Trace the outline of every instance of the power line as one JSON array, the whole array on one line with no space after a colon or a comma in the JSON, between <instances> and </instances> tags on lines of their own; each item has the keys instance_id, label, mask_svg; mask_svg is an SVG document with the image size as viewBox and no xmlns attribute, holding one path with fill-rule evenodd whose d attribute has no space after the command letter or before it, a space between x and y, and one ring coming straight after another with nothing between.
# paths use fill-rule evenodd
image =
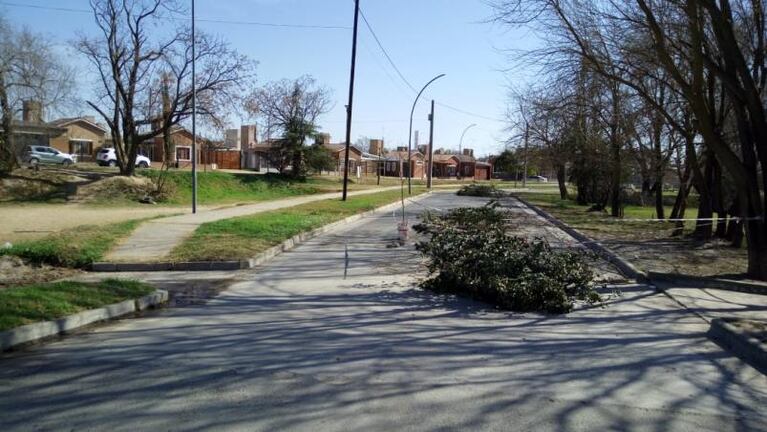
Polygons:
<instances>
[{"instance_id":1,"label":"power line","mask_svg":"<svg viewBox=\"0 0 767 432\"><path fill-rule=\"evenodd\" d=\"M404 76L394 62L382 44L380 40L367 19L363 11L360 9L360 14L368 29L371 33L374 39L388 61L389 63L399 76L406 85L414 92L418 92L415 88Z\"/></svg>"},{"instance_id":2,"label":"power line","mask_svg":"<svg viewBox=\"0 0 767 432\"><path fill-rule=\"evenodd\" d=\"M414 94L419 92L407 79L397 66L385 48L372 27L361 8L360 13L366 26L367 27L384 56L400 78ZM491 121L503 121L503 120L486 116L463 110L441 102L434 102L438 105L442 107L462 114L479 118Z\"/></svg>"},{"instance_id":3,"label":"power line","mask_svg":"<svg viewBox=\"0 0 767 432\"><path fill-rule=\"evenodd\" d=\"M215 19L197 18L196 21L201 22L221 24L240 25L246 25L279 28L316 29L329 30L350 30L352 27L329 25L310 25L298 24L276 23L249 21ZM23 4L10 2L0 1L0 5L12 7L24 8L62 12L83 13L92 14L93 10L71 8ZM173 17L168 19L188 21L191 17L182 16L177 18Z\"/></svg>"}]
</instances>

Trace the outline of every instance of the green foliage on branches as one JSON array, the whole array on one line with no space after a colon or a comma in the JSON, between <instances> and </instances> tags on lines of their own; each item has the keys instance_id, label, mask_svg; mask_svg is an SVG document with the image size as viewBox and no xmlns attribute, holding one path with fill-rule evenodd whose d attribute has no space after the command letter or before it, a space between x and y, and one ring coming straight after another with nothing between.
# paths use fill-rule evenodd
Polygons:
<instances>
[{"instance_id":1,"label":"green foliage on branches","mask_svg":"<svg viewBox=\"0 0 767 432\"><path fill-rule=\"evenodd\" d=\"M427 215L422 223L415 227L415 231L429 236L428 240L418 244L416 248L429 258L428 266L432 276L421 285L425 288L435 291L465 295L494 304L502 308L521 312L536 311L552 313L565 313L571 310L576 300L592 303L601 301L593 286L594 275L585 260L582 252L553 249L544 239L530 240L510 234L507 221L511 214L500 209L496 202L483 207L454 209L443 216Z\"/></svg>"},{"instance_id":2,"label":"green foliage on branches","mask_svg":"<svg viewBox=\"0 0 767 432\"><path fill-rule=\"evenodd\" d=\"M473 183L472 184L465 186L458 191L456 195L463 196L488 197L496 198L504 196L505 194L503 191L496 188L495 185L489 184L489 185Z\"/></svg>"}]
</instances>

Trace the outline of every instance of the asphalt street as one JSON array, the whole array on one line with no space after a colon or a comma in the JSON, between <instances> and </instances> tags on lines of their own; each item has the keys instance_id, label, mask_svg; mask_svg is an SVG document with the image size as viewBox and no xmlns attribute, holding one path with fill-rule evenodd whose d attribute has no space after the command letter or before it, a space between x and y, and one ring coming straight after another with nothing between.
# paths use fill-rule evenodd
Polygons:
<instances>
[{"instance_id":1,"label":"asphalt street","mask_svg":"<svg viewBox=\"0 0 767 432\"><path fill-rule=\"evenodd\" d=\"M707 323L666 296L641 285L627 285L606 293L611 301L604 307L583 307L565 316L508 313L469 300L431 294L414 287L423 272L420 258L411 245L395 248L397 213L369 217L322 236L274 259L265 267L241 273L227 290L206 304L160 311L143 318L119 321L45 345L0 356L0 430L107 430L111 431L164 430L320 431L353 430L533 430L735 431L766 430L767 378L705 338ZM407 209L411 223L426 208L445 209L462 205L481 205L487 200L437 193Z\"/></svg>"}]
</instances>

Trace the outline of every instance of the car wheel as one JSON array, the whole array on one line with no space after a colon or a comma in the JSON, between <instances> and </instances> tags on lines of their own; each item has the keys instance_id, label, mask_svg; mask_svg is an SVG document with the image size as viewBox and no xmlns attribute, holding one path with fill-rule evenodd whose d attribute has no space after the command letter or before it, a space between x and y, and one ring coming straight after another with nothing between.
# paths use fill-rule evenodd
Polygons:
<instances>
[{"instance_id":1,"label":"car wheel","mask_svg":"<svg viewBox=\"0 0 767 432\"><path fill-rule=\"evenodd\" d=\"M65 167L69 167L74 163L70 160L64 160L62 163L63 166Z\"/></svg>"},{"instance_id":2,"label":"car wheel","mask_svg":"<svg viewBox=\"0 0 767 432\"><path fill-rule=\"evenodd\" d=\"M31 158L29 161L29 165L34 167L35 166L39 165L39 159L35 158Z\"/></svg>"},{"instance_id":3,"label":"car wheel","mask_svg":"<svg viewBox=\"0 0 767 432\"><path fill-rule=\"evenodd\" d=\"M112 160L108 162L108 166L111 167L115 167L117 165L116 161Z\"/></svg>"},{"instance_id":4,"label":"car wheel","mask_svg":"<svg viewBox=\"0 0 767 432\"><path fill-rule=\"evenodd\" d=\"M144 161L141 161L138 165L139 168L145 169L149 167L148 163Z\"/></svg>"}]
</instances>

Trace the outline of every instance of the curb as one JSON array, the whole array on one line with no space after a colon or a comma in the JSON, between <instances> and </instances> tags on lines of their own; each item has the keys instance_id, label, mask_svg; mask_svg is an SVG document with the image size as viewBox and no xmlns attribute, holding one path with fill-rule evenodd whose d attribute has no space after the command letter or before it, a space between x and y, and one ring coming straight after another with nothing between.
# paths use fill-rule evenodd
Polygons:
<instances>
[{"instance_id":1,"label":"curb","mask_svg":"<svg viewBox=\"0 0 767 432\"><path fill-rule=\"evenodd\" d=\"M92 263L90 270L94 272L150 272L173 271L230 271L251 269L263 264L282 253L290 250L303 243L342 225L357 221L366 217L402 207L401 202L397 201L366 212L360 213L306 232L300 233L246 260L232 261L220 261L145 263ZM433 193L431 190L420 195L407 199L406 205L424 199Z\"/></svg>"},{"instance_id":2,"label":"curb","mask_svg":"<svg viewBox=\"0 0 767 432\"><path fill-rule=\"evenodd\" d=\"M636 280L643 283L652 283L651 277L645 272L639 269L624 258L609 249L600 243L588 237L536 206L517 195L512 194L511 196L519 201L545 219L567 233L588 248L600 255L617 268L625 277Z\"/></svg>"},{"instance_id":3,"label":"curb","mask_svg":"<svg viewBox=\"0 0 767 432\"><path fill-rule=\"evenodd\" d=\"M688 284L696 287L728 290L763 295L767 295L767 284L756 282L743 281L710 277L705 277L654 272L650 271L648 275L651 280L659 282L663 282L677 284Z\"/></svg>"},{"instance_id":4,"label":"curb","mask_svg":"<svg viewBox=\"0 0 767 432\"><path fill-rule=\"evenodd\" d=\"M753 337L745 335L734 326L731 323L734 319L720 318L712 320L707 336L751 365L762 373L767 374L767 343L764 343Z\"/></svg>"},{"instance_id":5,"label":"curb","mask_svg":"<svg viewBox=\"0 0 767 432\"><path fill-rule=\"evenodd\" d=\"M532 204L514 194L513 197L570 235L590 249L598 253L614 265L626 276L647 283L656 285L660 282L679 284L688 284L694 287L729 290L762 295L767 295L767 284L756 282L717 278L654 272L646 272L637 268L627 260L596 241L586 236Z\"/></svg>"},{"instance_id":6,"label":"curb","mask_svg":"<svg viewBox=\"0 0 767 432\"><path fill-rule=\"evenodd\" d=\"M18 346L31 343L70 332L95 323L115 319L167 303L169 298L168 292L163 290L157 290L153 293L135 300L128 300L96 309L88 310L56 320L40 322L26 325L0 332L0 351L5 351Z\"/></svg>"}]
</instances>

